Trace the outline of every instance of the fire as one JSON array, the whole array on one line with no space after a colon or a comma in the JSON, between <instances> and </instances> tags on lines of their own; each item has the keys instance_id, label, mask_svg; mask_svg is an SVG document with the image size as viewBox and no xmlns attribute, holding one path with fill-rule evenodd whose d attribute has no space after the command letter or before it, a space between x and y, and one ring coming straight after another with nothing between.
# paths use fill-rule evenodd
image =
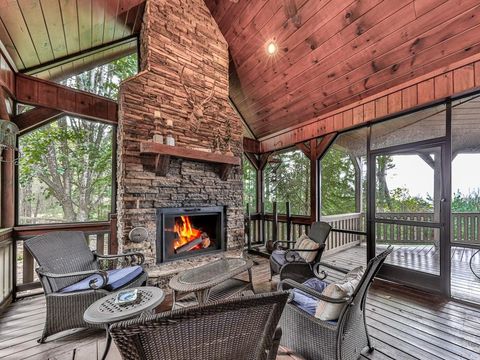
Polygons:
<instances>
[{"instance_id":1,"label":"fire","mask_svg":"<svg viewBox=\"0 0 480 360\"><path fill-rule=\"evenodd\" d=\"M177 234L179 238L175 241L174 248L176 249L183 245L184 245L192 241L201 237L202 233L201 231L193 227L188 216L181 216L181 222L176 222L175 225L174 230Z\"/></svg>"}]
</instances>

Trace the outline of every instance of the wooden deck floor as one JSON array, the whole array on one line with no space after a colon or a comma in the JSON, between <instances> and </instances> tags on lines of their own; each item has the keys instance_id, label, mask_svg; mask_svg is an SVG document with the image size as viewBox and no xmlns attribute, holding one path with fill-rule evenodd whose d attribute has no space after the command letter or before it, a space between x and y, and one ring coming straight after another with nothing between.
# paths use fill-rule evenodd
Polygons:
<instances>
[{"instance_id":1,"label":"wooden deck floor","mask_svg":"<svg viewBox=\"0 0 480 360\"><path fill-rule=\"evenodd\" d=\"M462 359L480 359L480 308L461 304L400 286L381 282L376 282L369 292L367 303L368 314L367 319L370 333L377 349L373 354L362 357L374 360L391 359L420 359L424 360L441 359L449 360ZM76 330L67 332L42 345L35 343L43 328L44 315L44 300L41 295L19 301L11 306L0 318L0 359L71 359L97 359L104 346L103 332L95 330ZM356 247L324 259L341 266L351 268L364 261L364 247ZM276 282L268 283L268 259L256 258L257 264L254 268L254 285L257 292L269 291L276 287ZM300 359L282 347L278 359L285 360ZM119 359L118 353L113 346L108 359ZM168 307L168 301L163 307Z\"/></svg>"}]
</instances>

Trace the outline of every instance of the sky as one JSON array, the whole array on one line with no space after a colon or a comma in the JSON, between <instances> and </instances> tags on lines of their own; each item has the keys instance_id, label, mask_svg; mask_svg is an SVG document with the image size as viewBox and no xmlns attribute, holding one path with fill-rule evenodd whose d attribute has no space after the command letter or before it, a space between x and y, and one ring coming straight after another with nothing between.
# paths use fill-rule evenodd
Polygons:
<instances>
[{"instance_id":1,"label":"sky","mask_svg":"<svg viewBox=\"0 0 480 360\"><path fill-rule=\"evenodd\" d=\"M424 198L429 194L433 197L433 169L416 155L395 155L394 158L395 167L388 172L387 181L390 191L397 187L408 188L411 196L420 196ZM462 194L467 194L472 191L480 188L480 154L460 154L454 160L452 164L452 190L454 194L458 189Z\"/></svg>"}]
</instances>

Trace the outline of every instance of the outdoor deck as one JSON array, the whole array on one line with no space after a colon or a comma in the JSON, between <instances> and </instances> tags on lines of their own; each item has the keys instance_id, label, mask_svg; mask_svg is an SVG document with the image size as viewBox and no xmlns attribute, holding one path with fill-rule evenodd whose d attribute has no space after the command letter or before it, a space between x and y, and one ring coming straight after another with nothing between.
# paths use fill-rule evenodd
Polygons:
<instances>
[{"instance_id":1,"label":"outdoor deck","mask_svg":"<svg viewBox=\"0 0 480 360\"><path fill-rule=\"evenodd\" d=\"M480 330L477 325L480 314L480 308L446 300L404 287L376 281L369 293L367 304L369 310L367 319L370 333L377 349L373 354L363 357L371 359L443 359L447 360L480 358ZM40 336L44 319L44 300L41 295L16 302L0 317L0 358L5 360L14 359L96 359L102 351L104 344L104 332L96 330L76 330L40 346L35 340ZM352 267L363 263L365 258L365 247L358 246L324 259L345 267ZM257 292L267 291L276 286L276 282L269 283L268 260L263 258L255 258L258 263L254 268L254 284ZM285 349L281 349L278 359L299 359ZM108 359L119 359L119 353L113 347ZM392 259L403 259L399 251ZM169 300L159 310L168 309ZM417 254L416 259L421 260L421 255Z\"/></svg>"}]
</instances>

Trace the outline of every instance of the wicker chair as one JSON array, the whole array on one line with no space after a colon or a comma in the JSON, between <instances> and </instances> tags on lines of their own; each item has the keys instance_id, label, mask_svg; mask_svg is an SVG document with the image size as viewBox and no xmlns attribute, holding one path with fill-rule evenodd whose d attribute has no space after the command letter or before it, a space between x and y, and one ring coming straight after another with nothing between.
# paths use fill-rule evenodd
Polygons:
<instances>
[{"instance_id":1,"label":"wicker chair","mask_svg":"<svg viewBox=\"0 0 480 360\"><path fill-rule=\"evenodd\" d=\"M331 230L331 226L325 222L313 222L308 237L321 245L318 250L296 249L290 249L282 248L282 244L294 244L296 241L276 241L273 245L275 249L270 257L270 281L274 275L279 274L281 280L288 278L298 281L300 279L314 277L312 265L319 262L325 248L325 243ZM317 253L313 261L309 263L299 256L298 251L316 251Z\"/></svg>"},{"instance_id":2,"label":"wicker chair","mask_svg":"<svg viewBox=\"0 0 480 360\"><path fill-rule=\"evenodd\" d=\"M272 360L276 358L282 330L276 327L288 297L288 293L284 292L273 293L239 297L199 306L191 307L112 324L109 330L121 354L123 359L134 360L162 359L175 360L195 359L210 360L216 359L243 360L265 359Z\"/></svg>"},{"instance_id":3,"label":"wicker chair","mask_svg":"<svg viewBox=\"0 0 480 360\"><path fill-rule=\"evenodd\" d=\"M296 288L306 293L312 297L332 303L345 304L337 322L325 321L320 320L302 310L289 302L286 306L280 322L283 332L281 344L289 348L307 359L329 360L333 359L340 360L356 360L366 347L370 353L374 350L369 336L365 319L365 305L367 292L376 274L393 248L389 247L387 250L370 260L364 274L352 296L342 299L334 299L324 296L312 289L290 279L283 280L279 285L280 289ZM349 272L347 270L320 263L315 269L316 275L323 280L328 276L325 270L319 271L321 265L343 273Z\"/></svg>"},{"instance_id":4,"label":"wicker chair","mask_svg":"<svg viewBox=\"0 0 480 360\"><path fill-rule=\"evenodd\" d=\"M48 336L69 329L76 328L95 327L83 321L83 314L90 304L108 294L109 290L140 286L146 283L147 275L143 269L136 268L135 277L131 274L128 282L114 289L108 283L109 272L100 269L99 261L112 259L125 258L127 262L142 264L144 260L143 255L139 253L131 253L120 255L100 255L90 250L88 246L83 232L66 232L54 232L32 238L25 241L25 246L35 259L39 266L36 270L46 297L46 320L43 333L38 342L43 343ZM78 291L63 292L67 287L76 285L83 280L86 284L86 289ZM90 279L93 275L97 279Z\"/></svg>"}]
</instances>

